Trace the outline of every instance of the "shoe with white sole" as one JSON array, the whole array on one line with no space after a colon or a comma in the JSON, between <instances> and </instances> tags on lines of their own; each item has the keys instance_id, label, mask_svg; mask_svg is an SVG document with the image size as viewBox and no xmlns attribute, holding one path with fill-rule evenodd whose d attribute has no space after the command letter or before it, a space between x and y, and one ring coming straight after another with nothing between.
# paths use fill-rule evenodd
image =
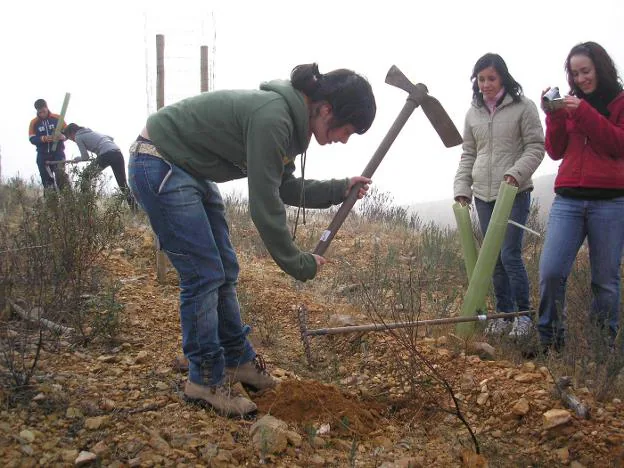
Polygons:
<instances>
[{"instance_id":1,"label":"shoe with white sole","mask_svg":"<svg viewBox=\"0 0 624 468\"><path fill-rule=\"evenodd\" d=\"M499 318L495 319L489 321L487 326L485 330L485 335L496 336L500 336L508 331L512 323L503 318Z\"/></svg>"},{"instance_id":2,"label":"shoe with white sole","mask_svg":"<svg viewBox=\"0 0 624 468\"><path fill-rule=\"evenodd\" d=\"M531 332L533 327L532 322L529 318L525 317L516 317L513 322L511 331L509 333L509 337L514 338L523 338L529 336Z\"/></svg>"}]
</instances>

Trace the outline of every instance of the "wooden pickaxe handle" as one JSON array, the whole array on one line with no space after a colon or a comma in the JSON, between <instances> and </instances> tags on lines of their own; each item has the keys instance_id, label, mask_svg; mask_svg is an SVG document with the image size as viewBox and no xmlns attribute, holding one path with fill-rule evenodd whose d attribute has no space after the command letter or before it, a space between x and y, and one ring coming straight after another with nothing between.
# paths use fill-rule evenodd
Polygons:
<instances>
[{"instance_id":1,"label":"wooden pickaxe handle","mask_svg":"<svg viewBox=\"0 0 624 468\"><path fill-rule=\"evenodd\" d=\"M361 175L368 178L372 176L401 130L411 115L418 106L422 106L425 114L447 148L461 143L462 139L454 124L440 103L434 98L428 95L427 87L423 83L413 84L394 64L388 71L385 82L409 93L407 100L402 109ZM328 227L323 233L313 253L319 255L323 255L356 202L358 198L358 193L363 184L359 183L353 186Z\"/></svg>"},{"instance_id":2,"label":"wooden pickaxe handle","mask_svg":"<svg viewBox=\"0 0 624 468\"><path fill-rule=\"evenodd\" d=\"M409 96L402 109L361 175L370 179L387 153L390 147L413 112L420 104ZM358 199L358 193L363 184L358 182L351 189L347 197L340 207L329 225L322 235L313 253L319 255L323 255L329 246L332 240Z\"/></svg>"}]
</instances>

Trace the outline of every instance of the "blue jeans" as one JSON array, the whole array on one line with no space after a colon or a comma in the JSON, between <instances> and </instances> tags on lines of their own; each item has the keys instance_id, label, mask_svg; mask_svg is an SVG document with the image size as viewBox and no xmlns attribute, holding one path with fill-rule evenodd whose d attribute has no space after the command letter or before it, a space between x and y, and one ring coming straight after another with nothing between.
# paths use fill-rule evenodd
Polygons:
<instances>
[{"instance_id":1,"label":"blue jeans","mask_svg":"<svg viewBox=\"0 0 624 468\"><path fill-rule=\"evenodd\" d=\"M565 297L566 283L578 251L587 237L591 270L592 303L590 311L592 319L609 328L610 333L614 336L618 328L620 297L620 266L624 243L624 197L607 200L586 200L564 197L557 195L554 200L550 212L546 236L540 260L540 299L538 328L542 344L559 346L563 343L566 312Z\"/></svg>"},{"instance_id":2,"label":"blue jeans","mask_svg":"<svg viewBox=\"0 0 624 468\"><path fill-rule=\"evenodd\" d=\"M509 312L530 310L529 281L527 273L522 257L523 229L508 224L498 259L493 274L493 282L496 300L496 312ZM513 204L509 219L521 224L525 225L528 218L530 207L530 191L517 193ZM495 205L495 201L487 203L475 197L475 204L482 232L485 236Z\"/></svg>"},{"instance_id":3,"label":"blue jeans","mask_svg":"<svg viewBox=\"0 0 624 468\"><path fill-rule=\"evenodd\" d=\"M234 249L230 241L223 200L216 184L210 181L197 179L178 167L157 157L140 153L131 153L128 170L130 187L139 204L146 212L163 249L179 274L180 286L180 313L184 353L189 361L189 380L200 385L218 385L224 382L224 367L234 367L253 360L256 354L247 336L251 328L242 324L236 290L239 267Z\"/></svg>"}]
</instances>

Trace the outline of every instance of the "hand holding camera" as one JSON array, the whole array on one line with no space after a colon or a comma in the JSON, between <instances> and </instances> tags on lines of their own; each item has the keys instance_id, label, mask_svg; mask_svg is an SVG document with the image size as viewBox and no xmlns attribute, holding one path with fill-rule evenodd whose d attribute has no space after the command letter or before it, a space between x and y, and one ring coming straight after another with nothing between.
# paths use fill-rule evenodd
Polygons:
<instances>
[{"instance_id":1,"label":"hand holding camera","mask_svg":"<svg viewBox=\"0 0 624 468\"><path fill-rule=\"evenodd\" d=\"M560 95L558 86L557 87L549 88L542 92L541 106L545 113L549 113L565 107L565 100Z\"/></svg>"}]
</instances>

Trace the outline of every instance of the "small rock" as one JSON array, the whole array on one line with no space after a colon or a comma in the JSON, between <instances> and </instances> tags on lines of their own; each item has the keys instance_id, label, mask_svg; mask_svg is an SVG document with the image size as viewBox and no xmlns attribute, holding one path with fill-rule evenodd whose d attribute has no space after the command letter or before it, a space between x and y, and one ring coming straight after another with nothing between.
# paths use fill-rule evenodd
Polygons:
<instances>
[{"instance_id":1,"label":"small rock","mask_svg":"<svg viewBox=\"0 0 624 468\"><path fill-rule=\"evenodd\" d=\"M83 414L81 410L77 408L72 407L68 407L66 411L66 415L65 413L66 418L73 419L82 418Z\"/></svg>"},{"instance_id":2,"label":"small rock","mask_svg":"<svg viewBox=\"0 0 624 468\"><path fill-rule=\"evenodd\" d=\"M536 369L536 365L532 362L526 362L522 365L522 369L527 372L532 372Z\"/></svg>"},{"instance_id":3,"label":"small rock","mask_svg":"<svg viewBox=\"0 0 624 468\"><path fill-rule=\"evenodd\" d=\"M480 393L477 398L477 403L479 406L483 406L487 401L489 398L489 393L485 392L484 393Z\"/></svg>"},{"instance_id":4,"label":"small rock","mask_svg":"<svg viewBox=\"0 0 624 468\"><path fill-rule=\"evenodd\" d=\"M285 422L269 415L265 415L253 424L250 428L250 433L255 448L263 454L277 454L286 450L288 443L287 435L288 427Z\"/></svg>"},{"instance_id":5,"label":"small rock","mask_svg":"<svg viewBox=\"0 0 624 468\"><path fill-rule=\"evenodd\" d=\"M566 464L569 462L569 452L568 447L565 447L555 450L555 454L557 457L561 462L561 463Z\"/></svg>"},{"instance_id":6,"label":"small rock","mask_svg":"<svg viewBox=\"0 0 624 468\"><path fill-rule=\"evenodd\" d=\"M104 425L108 418L104 416L98 416L96 417L92 417L85 419L84 425L86 429L93 430L98 430Z\"/></svg>"},{"instance_id":7,"label":"small rock","mask_svg":"<svg viewBox=\"0 0 624 468\"><path fill-rule=\"evenodd\" d=\"M38 393L34 398L33 396L33 401L42 401L46 399L46 395L43 393Z\"/></svg>"},{"instance_id":8,"label":"small rock","mask_svg":"<svg viewBox=\"0 0 624 468\"><path fill-rule=\"evenodd\" d=\"M74 465L76 466L80 466L93 462L97 460L97 455L91 452L85 451L81 451L76 459L75 458Z\"/></svg>"},{"instance_id":9,"label":"small rock","mask_svg":"<svg viewBox=\"0 0 624 468\"><path fill-rule=\"evenodd\" d=\"M522 373L516 376L515 375L514 380L521 383L528 383L543 379L541 374L533 373Z\"/></svg>"},{"instance_id":10,"label":"small rock","mask_svg":"<svg viewBox=\"0 0 624 468\"><path fill-rule=\"evenodd\" d=\"M529 411L530 409L529 402L524 398L520 398L515 404L512 409L513 414L517 415L518 416L522 416L526 415Z\"/></svg>"},{"instance_id":11,"label":"small rock","mask_svg":"<svg viewBox=\"0 0 624 468\"><path fill-rule=\"evenodd\" d=\"M622 403L621 399L617 398L614 398L612 401L612 402L614 405L618 405Z\"/></svg>"},{"instance_id":12,"label":"small rock","mask_svg":"<svg viewBox=\"0 0 624 468\"><path fill-rule=\"evenodd\" d=\"M485 342L472 342L468 347L468 353L478 355L481 359L490 360L495 360L496 351L494 347L489 344Z\"/></svg>"},{"instance_id":13,"label":"small rock","mask_svg":"<svg viewBox=\"0 0 624 468\"><path fill-rule=\"evenodd\" d=\"M164 391L169 389L169 384L168 386L165 382L159 381L155 384L155 387L159 390Z\"/></svg>"},{"instance_id":14,"label":"small rock","mask_svg":"<svg viewBox=\"0 0 624 468\"><path fill-rule=\"evenodd\" d=\"M98 442L90 449L91 452L96 454L97 456L101 458L105 457L108 453L109 449L105 442L102 440Z\"/></svg>"},{"instance_id":15,"label":"small rock","mask_svg":"<svg viewBox=\"0 0 624 468\"><path fill-rule=\"evenodd\" d=\"M445 336L439 336L441 337L437 338L436 343L439 346L443 346L447 344L448 342L448 338Z\"/></svg>"},{"instance_id":16,"label":"small rock","mask_svg":"<svg viewBox=\"0 0 624 468\"><path fill-rule=\"evenodd\" d=\"M143 350L138 353L134 361L135 364L142 364L146 362L147 362L149 356L148 352Z\"/></svg>"},{"instance_id":17,"label":"small rock","mask_svg":"<svg viewBox=\"0 0 624 468\"><path fill-rule=\"evenodd\" d=\"M27 443L32 443L35 439L35 435L32 431L28 430L23 430L19 433L19 437Z\"/></svg>"},{"instance_id":18,"label":"small rock","mask_svg":"<svg viewBox=\"0 0 624 468\"><path fill-rule=\"evenodd\" d=\"M549 429L566 423L571 420L571 414L567 410L561 409L551 409L543 414L544 428Z\"/></svg>"},{"instance_id":19,"label":"small rock","mask_svg":"<svg viewBox=\"0 0 624 468\"><path fill-rule=\"evenodd\" d=\"M301 446L302 442L302 437L297 433L290 430L286 432L286 436L288 441L292 446L297 447L297 448Z\"/></svg>"},{"instance_id":20,"label":"small rock","mask_svg":"<svg viewBox=\"0 0 624 468\"><path fill-rule=\"evenodd\" d=\"M107 411L111 411L115 409L116 405L114 401L106 398L103 398L103 399L99 401L98 405L101 410Z\"/></svg>"}]
</instances>

